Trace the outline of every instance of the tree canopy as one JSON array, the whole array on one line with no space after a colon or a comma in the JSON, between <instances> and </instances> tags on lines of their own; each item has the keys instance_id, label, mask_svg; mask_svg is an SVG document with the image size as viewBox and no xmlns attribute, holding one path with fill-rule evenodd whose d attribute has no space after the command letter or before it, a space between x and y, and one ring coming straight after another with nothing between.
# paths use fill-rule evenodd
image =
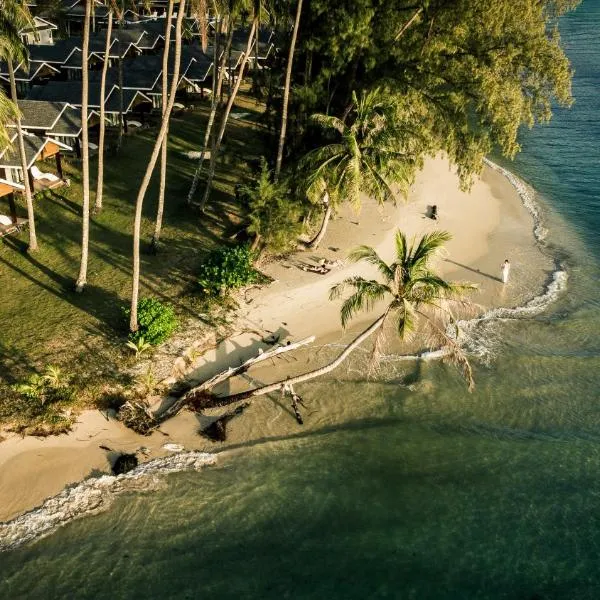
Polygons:
<instances>
[{"instance_id":1,"label":"tree canopy","mask_svg":"<svg viewBox=\"0 0 600 600\"><path fill-rule=\"evenodd\" d=\"M341 113L350 102L352 90L362 87L385 86L405 106L401 117L421 139L428 138L433 147L445 151L456 164L463 183L468 186L472 176L481 169L483 157L495 147L510 158L519 150L517 135L520 127L549 120L553 102L567 106L572 102L570 64L561 47L556 18L579 4L578 0L419 0L308 0L300 30L298 71L296 77L300 105L305 107L307 98L314 100L312 110Z\"/></svg>"}]
</instances>

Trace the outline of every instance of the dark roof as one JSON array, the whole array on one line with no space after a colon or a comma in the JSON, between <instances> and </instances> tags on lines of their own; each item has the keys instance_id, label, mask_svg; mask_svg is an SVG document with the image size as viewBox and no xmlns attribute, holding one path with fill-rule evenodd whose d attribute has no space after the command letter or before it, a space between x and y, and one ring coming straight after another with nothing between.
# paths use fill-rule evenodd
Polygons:
<instances>
[{"instance_id":1,"label":"dark roof","mask_svg":"<svg viewBox=\"0 0 600 600\"><path fill-rule=\"evenodd\" d=\"M25 135L23 138L28 169L33 164L41 152L43 148L50 140L44 137L40 137L33 135ZM0 167L21 168L21 163L19 154L16 150L14 143L17 137L16 132L11 138L11 147L3 152L0 156ZM55 144L57 142L53 140Z\"/></svg>"},{"instance_id":2,"label":"dark roof","mask_svg":"<svg viewBox=\"0 0 600 600\"><path fill-rule=\"evenodd\" d=\"M24 129L34 129L47 130L52 129L60 117L67 107L67 104L63 102L53 102L33 100L18 100L18 106L22 116L21 122ZM12 127L17 126L11 124Z\"/></svg>"},{"instance_id":3,"label":"dark roof","mask_svg":"<svg viewBox=\"0 0 600 600\"><path fill-rule=\"evenodd\" d=\"M154 88L160 76L161 71L142 70L130 69L128 65L130 61L126 61L123 66L123 85L124 89L128 88L133 89L150 91ZM118 85L118 69L114 67L108 70L106 80L108 88L114 85ZM90 74L90 81L100 82L102 73L99 71L92 71Z\"/></svg>"},{"instance_id":4,"label":"dark roof","mask_svg":"<svg viewBox=\"0 0 600 600\"><path fill-rule=\"evenodd\" d=\"M138 90L124 89L123 92L123 112L125 113L129 112L136 97L140 97L144 101L151 102L150 98ZM119 91L117 87L114 87L107 99L105 109L108 112L118 113L120 100L119 95Z\"/></svg>"},{"instance_id":5,"label":"dark roof","mask_svg":"<svg viewBox=\"0 0 600 600\"><path fill-rule=\"evenodd\" d=\"M70 106L69 105L61 115L54 127L46 134L51 137L54 136L72 136L77 137L80 133L82 128L81 119L81 110Z\"/></svg>"},{"instance_id":6,"label":"dark roof","mask_svg":"<svg viewBox=\"0 0 600 600\"><path fill-rule=\"evenodd\" d=\"M273 35L273 30L270 28L260 27L258 35L258 55L259 59L263 59L267 57L273 45L271 42ZM240 52L245 52L248 42L249 28L242 28L235 31L232 40L232 49L236 50ZM254 56L256 49L256 42L254 42L252 46L251 55Z\"/></svg>"},{"instance_id":7,"label":"dark roof","mask_svg":"<svg viewBox=\"0 0 600 600\"><path fill-rule=\"evenodd\" d=\"M188 70L185 72L185 78L192 82L203 82L210 73L213 66L213 61L204 57L202 58L194 59Z\"/></svg>"},{"instance_id":8,"label":"dark roof","mask_svg":"<svg viewBox=\"0 0 600 600\"><path fill-rule=\"evenodd\" d=\"M45 86L33 86L28 95L28 99L37 100L44 100L53 102L65 102L75 106L81 106L81 101L82 85L81 81L49 81ZM99 82L89 82L89 108L99 108L100 92L100 86Z\"/></svg>"},{"instance_id":9,"label":"dark roof","mask_svg":"<svg viewBox=\"0 0 600 600\"><path fill-rule=\"evenodd\" d=\"M15 79L19 81L30 81L44 73L44 71L53 71L52 75L60 72L56 67L40 61L30 61L28 73L20 66L15 70ZM6 63L0 63L0 77L8 81L9 79L8 69Z\"/></svg>"},{"instance_id":10,"label":"dark roof","mask_svg":"<svg viewBox=\"0 0 600 600\"><path fill-rule=\"evenodd\" d=\"M67 38L69 39L59 40L54 45L32 45L28 47L30 56L30 60L62 64L69 58L71 54L78 46L76 40L79 38Z\"/></svg>"}]
</instances>

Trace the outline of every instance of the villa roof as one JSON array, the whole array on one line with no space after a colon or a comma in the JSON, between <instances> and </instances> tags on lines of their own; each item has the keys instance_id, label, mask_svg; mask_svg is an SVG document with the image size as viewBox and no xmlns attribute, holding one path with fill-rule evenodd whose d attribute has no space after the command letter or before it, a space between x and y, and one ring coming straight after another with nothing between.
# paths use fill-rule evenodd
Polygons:
<instances>
[{"instance_id":1,"label":"villa roof","mask_svg":"<svg viewBox=\"0 0 600 600\"><path fill-rule=\"evenodd\" d=\"M24 135L23 139L28 170L34 164L44 149L50 142L61 148L70 150L70 147L55 140L45 137L41 137L34 135ZM0 168L21 168L21 162L19 154L13 146L17 138L17 134L15 132L11 137L11 146L5 150L0 155Z\"/></svg>"},{"instance_id":2,"label":"villa roof","mask_svg":"<svg viewBox=\"0 0 600 600\"><path fill-rule=\"evenodd\" d=\"M43 131L50 130L55 126L68 105L63 102L52 102L46 101L19 99L18 106L22 116L21 123L23 128L29 130L34 129ZM16 127L16 124L11 123L8 127Z\"/></svg>"},{"instance_id":3,"label":"villa roof","mask_svg":"<svg viewBox=\"0 0 600 600\"><path fill-rule=\"evenodd\" d=\"M15 80L20 81L31 81L37 77L43 75L45 71L50 75L59 73L59 69L45 62L37 61L30 61L29 66L29 72L25 71L20 64L15 70ZM0 78L6 81L9 81L8 67L6 63L0 63Z\"/></svg>"}]
</instances>

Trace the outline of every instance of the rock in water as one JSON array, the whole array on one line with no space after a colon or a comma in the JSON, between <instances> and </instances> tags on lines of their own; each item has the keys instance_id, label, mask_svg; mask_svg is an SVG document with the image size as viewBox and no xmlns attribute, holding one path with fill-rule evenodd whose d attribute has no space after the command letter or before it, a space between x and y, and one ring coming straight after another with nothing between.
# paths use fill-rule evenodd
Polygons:
<instances>
[{"instance_id":1,"label":"rock in water","mask_svg":"<svg viewBox=\"0 0 600 600\"><path fill-rule=\"evenodd\" d=\"M228 420L226 417L218 419L202 430L202 435L215 442L222 442L226 441L226 425Z\"/></svg>"},{"instance_id":2,"label":"rock in water","mask_svg":"<svg viewBox=\"0 0 600 600\"><path fill-rule=\"evenodd\" d=\"M135 454L123 453L117 457L112 467L112 471L114 475L118 475L126 473L132 470L138 466L138 460Z\"/></svg>"}]
</instances>

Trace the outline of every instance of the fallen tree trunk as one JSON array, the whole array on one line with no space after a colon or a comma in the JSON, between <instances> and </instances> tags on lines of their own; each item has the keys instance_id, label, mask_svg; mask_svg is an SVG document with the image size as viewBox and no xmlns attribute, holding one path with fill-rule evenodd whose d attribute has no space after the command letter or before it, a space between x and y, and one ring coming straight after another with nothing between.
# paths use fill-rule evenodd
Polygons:
<instances>
[{"instance_id":1,"label":"fallen tree trunk","mask_svg":"<svg viewBox=\"0 0 600 600\"><path fill-rule=\"evenodd\" d=\"M155 416L155 421L159 424L173 417L185 406L190 403L195 403L202 397L209 395L208 392L217 385L230 378L245 372L252 366L268 359L273 358L311 343L315 340L315 336L311 336L300 341L283 346L276 347L260 353L256 356L249 359L237 367L230 367L225 371L218 373L198 386L192 389L176 401L168 408L163 412Z\"/></svg>"},{"instance_id":2,"label":"fallen tree trunk","mask_svg":"<svg viewBox=\"0 0 600 600\"><path fill-rule=\"evenodd\" d=\"M189 401L193 401L195 410L201 410L209 408L226 406L239 401L267 394L279 390L284 386L291 386L295 384L310 380L330 372L337 368L358 346L382 326L387 315L387 311L353 340L336 359L327 365L309 372L282 380L247 391L223 397L212 396L204 389L197 392L198 388L189 392L186 396L190 396Z\"/></svg>"}]
</instances>

